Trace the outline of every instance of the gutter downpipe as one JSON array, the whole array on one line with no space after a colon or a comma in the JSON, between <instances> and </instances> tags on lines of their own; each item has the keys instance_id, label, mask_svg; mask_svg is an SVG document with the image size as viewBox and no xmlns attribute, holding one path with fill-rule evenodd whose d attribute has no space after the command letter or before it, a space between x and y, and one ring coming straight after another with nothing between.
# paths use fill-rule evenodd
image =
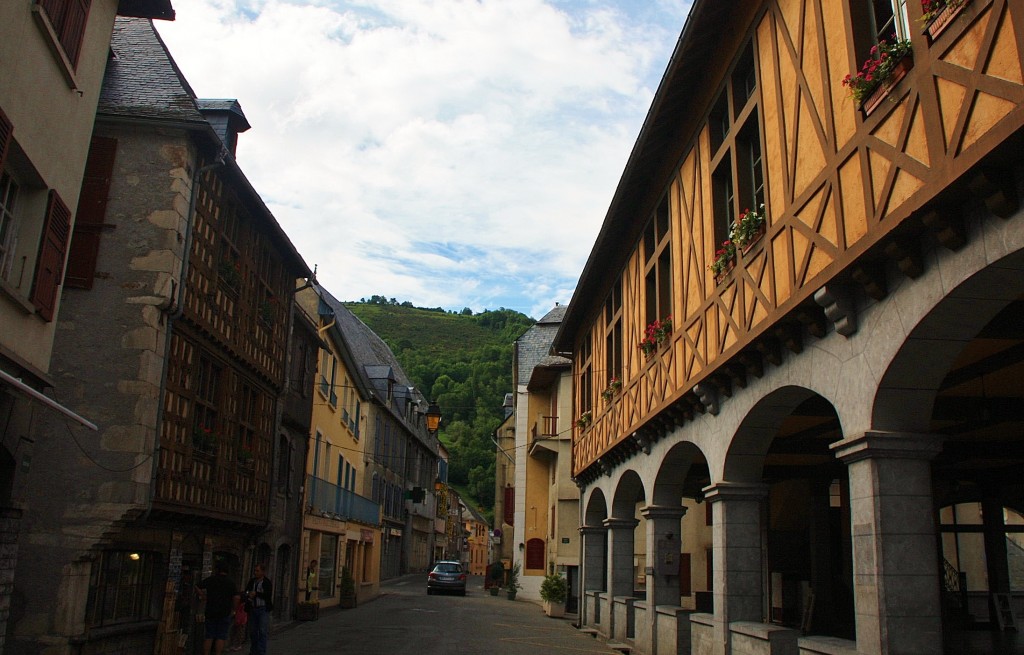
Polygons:
<instances>
[{"instance_id":1,"label":"gutter downpipe","mask_svg":"<svg viewBox=\"0 0 1024 655\"><path fill-rule=\"evenodd\" d=\"M186 282L192 239L197 194L202 175L211 170L224 166L228 151L222 145L214 161L206 166L199 167L200 153L198 148L195 157L196 172L192 179L182 255L182 261L177 288L171 288L172 295L165 308L167 323L164 351L164 361L157 401L157 411L148 500L144 513L138 518L139 523L146 523L152 511L156 488L154 482L158 473L162 425L164 418L164 397L166 390L168 368L166 361L170 348L174 322L182 316L184 309L181 301Z\"/></svg>"}]
</instances>

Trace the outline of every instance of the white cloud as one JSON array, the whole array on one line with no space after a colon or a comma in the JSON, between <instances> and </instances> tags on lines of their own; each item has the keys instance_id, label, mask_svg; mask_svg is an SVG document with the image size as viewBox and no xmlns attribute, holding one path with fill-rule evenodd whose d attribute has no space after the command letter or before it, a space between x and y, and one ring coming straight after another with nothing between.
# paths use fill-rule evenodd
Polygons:
<instances>
[{"instance_id":1,"label":"white cloud","mask_svg":"<svg viewBox=\"0 0 1024 655\"><path fill-rule=\"evenodd\" d=\"M482 309L506 306L539 317L557 301L568 302L687 12L688 1L650 3L536 0L362 0L175 0L177 21L158 26L177 62L200 97L238 97L254 129L240 136L238 161L326 287L343 300L381 294L423 306Z\"/></svg>"}]
</instances>

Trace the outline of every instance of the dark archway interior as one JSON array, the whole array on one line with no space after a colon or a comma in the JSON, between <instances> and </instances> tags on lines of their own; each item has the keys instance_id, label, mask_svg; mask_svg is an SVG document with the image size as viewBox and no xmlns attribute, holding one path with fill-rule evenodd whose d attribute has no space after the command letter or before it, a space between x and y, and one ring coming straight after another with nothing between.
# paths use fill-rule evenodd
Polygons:
<instances>
[{"instance_id":1,"label":"dark archway interior","mask_svg":"<svg viewBox=\"0 0 1024 655\"><path fill-rule=\"evenodd\" d=\"M933 476L940 531L944 623L947 652L968 647L964 636L990 629L1002 639L1019 639L1014 631L1007 631L1001 605L1008 602L1020 617L1024 599L1024 455L1024 297L1018 297L993 318L959 353L940 385L932 411L931 432L943 438L943 449L933 462ZM1000 648L1011 649L1013 645L1001 643Z\"/></svg>"},{"instance_id":2,"label":"dark archway interior","mask_svg":"<svg viewBox=\"0 0 1024 655\"><path fill-rule=\"evenodd\" d=\"M788 415L783 417L765 459L761 480L770 487L767 508L767 614L771 622L799 629L806 633L853 639L855 630L853 598L849 501L846 467L833 456L829 446L842 438L838 417L832 405L820 396L812 395L802 402Z\"/></svg>"}]
</instances>

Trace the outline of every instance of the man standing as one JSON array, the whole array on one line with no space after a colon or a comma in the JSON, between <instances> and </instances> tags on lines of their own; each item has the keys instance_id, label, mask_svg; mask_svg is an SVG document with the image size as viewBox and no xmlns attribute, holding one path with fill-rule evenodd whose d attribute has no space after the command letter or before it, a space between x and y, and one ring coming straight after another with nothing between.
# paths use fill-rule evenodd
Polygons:
<instances>
[{"instance_id":1,"label":"man standing","mask_svg":"<svg viewBox=\"0 0 1024 655\"><path fill-rule=\"evenodd\" d=\"M265 577L265 569L263 564L256 564L254 570L254 577L246 584L246 594L252 605L252 611L249 617L250 635L251 642L250 655L266 655L269 631L269 613L273 608L273 596L271 580Z\"/></svg>"},{"instance_id":2,"label":"man standing","mask_svg":"<svg viewBox=\"0 0 1024 655\"><path fill-rule=\"evenodd\" d=\"M215 566L215 571L214 575L202 580L196 587L197 594L205 603L204 617L205 629L205 638L203 648L204 655L210 655L212 646L214 655L220 655L223 651L233 619L232 604L234 596L238 593L235 583L228 577L226 564L219 562Z\"/></svg>"}]
</instances>

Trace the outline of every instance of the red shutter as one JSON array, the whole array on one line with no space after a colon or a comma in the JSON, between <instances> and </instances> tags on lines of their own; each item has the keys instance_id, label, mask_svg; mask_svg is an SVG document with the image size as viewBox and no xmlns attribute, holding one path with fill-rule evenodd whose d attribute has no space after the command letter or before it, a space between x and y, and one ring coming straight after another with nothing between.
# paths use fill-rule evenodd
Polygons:
<instances>
[{"instance_id":1,"label":"red shutter","mask_svg":"<svg viewBox=\"0 0 1024 655\"><path fill-rule=\"evenodd\" d=\"M13 125L1 109L0 111L0 172L3 169L10 143L12 139L13 129Z\"/></svg>"},{"instance_id":2,"label":"red shutter","mask_svg":"<svg viewBox=\"0 0 1024 655\"><path fill-rule=\"evenodd\" d=\"M526 554L525 569L545 569L545 544L544 540L537 538L529 539L526 545Z\"/></svg>"},{"instance_id":3,"label":"red shutter","mask_svg":"<svg viewBox=\"0 0 1024 655\"><path fill-rule=\"evenodd\" d=\"M504 510L503 523L510 525L514 525L514 504L515 498L514 487L506 487L504 491Z\"/></svg>"},{"instance_id":4,"label":"red shutter","mask_svg":"<svg viewBox=\"0 0 1024 655\"><path fill-rule=\"evenodd\" d=\"M71 212L55 190L51 189L36 269L31 299L41 317L48 321L53 321L57 302L57 295L62 273L63 264L70 235L71 219Z\"/></svg>"},{"instance_id":5,"label":"red shutter","mask_svg":"<svg viewBox=\"0 0 1024 655\"><path fill-rule=\"evenodd\" d=\"M92 0L37 0L43 8L72 66L76 69L84 37L85 29Z\"/></svg>"},{"instance_id":6,"label":"red shutter","mask_svg":"<svg viewBox=\"0 0 1024 655\"><path fill-rule=\"evenodd\" d=\"M117 139L94 136L92 139L82 186L64 280L66 287L92 289L101 235L106 211L117 145Z\"/></svg>"}]
</instances>

